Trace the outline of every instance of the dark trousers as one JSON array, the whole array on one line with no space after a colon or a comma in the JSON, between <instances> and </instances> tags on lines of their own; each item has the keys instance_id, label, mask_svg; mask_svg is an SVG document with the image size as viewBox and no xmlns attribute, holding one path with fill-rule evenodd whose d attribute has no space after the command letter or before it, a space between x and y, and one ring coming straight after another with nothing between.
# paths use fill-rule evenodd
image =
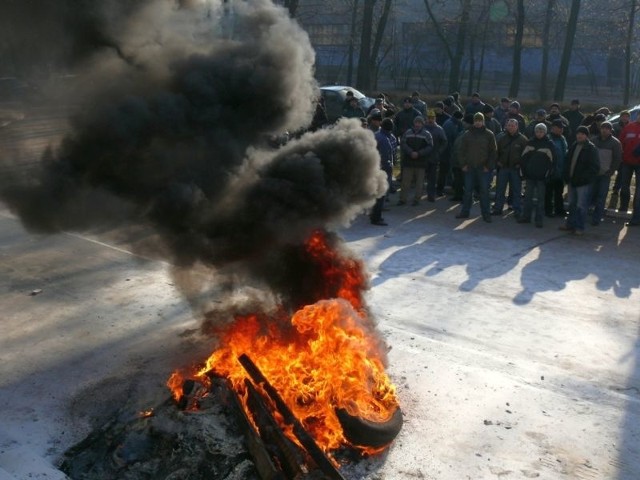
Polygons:
<instances>
[{"instance_id":1,"label":"dark trousers","mask_svg":"<svg viewBox=\"0 0 640 480\"><path fill-rule=\"evenodd\" d=\"M538 223L542 223L544 214L544 204L546 181L544 180L539 180L525 179L525 195L521 219L530 221L533 209L533 200L535 194L537 201L535 212L535 221Z\"/></svg>"},{"instance_id":2,"label":"dark trousers","mask_svg":"<svg viewBox=\"0 0 640 480\"><path fill-rule=\"evenodd\" d=\"M554 178L547 182L545 194L544 198L545 212L548 215L564 216L565 212L563 195L564 191L564 182L558 178Z\"/></svg>"},{"instance_id":3,"label":"dark trousers","mask_svg":"<svg viewBox=\"0 0 640 480\"><path fill-rule=\"evenodd\" d=\"M427 183L427 195L430 200L435 197L436 192L437 170L438 164L434 162L435 163L428 163L425 171L425 175Z\"/></svg>"},{"instance_id":4,"label":"dark trousers","mask_svg":"<svg viewBox=\"0 0 640 480\"><path fill-rule=\"evenodd\" d=\"M464 183L464 173L460 167L452 167L453 181L452 185L453 193L453 197L457 199L463 199Z\"/></svg>"},{"instance_id":5,"label":"dark trousers","mask_svg":"<svg viewBox=\"0 0 640 480\"><path fill-rule=\"evenodd\" d=\"M473 191L476 190L479 196L481 211L483 217L490 216L490 207L489 200L488 185L486 173L483 168L479 167L474 168L468 167L467 171L464 174L464 187L463 202L461 212L462 215L469 215L473 197Z\"/></svg>"},{"instance_id":6,"label":"dark trousers","mask_svg":"<svg viewBox=\"0 0 640 480\"><path fill-rule=\"evenodd\" d=\"M382 216L383 208L385 200L384 196L377 199L371 211L370 215L370 219L372 222L376 222L382 220Z\"/></svg>"},{"instance_id":7,"label":"dark trousers","mask_svg":"<svg viewBox=\"0 0 640 480\"><path fill-rule=\"evenodd\" d=\"M437 183L436 187L437 193L442 194L448 182L450 182L451 171L450 162L448 158L439 160L438 169Z\"/></svg>"}]
</instances>

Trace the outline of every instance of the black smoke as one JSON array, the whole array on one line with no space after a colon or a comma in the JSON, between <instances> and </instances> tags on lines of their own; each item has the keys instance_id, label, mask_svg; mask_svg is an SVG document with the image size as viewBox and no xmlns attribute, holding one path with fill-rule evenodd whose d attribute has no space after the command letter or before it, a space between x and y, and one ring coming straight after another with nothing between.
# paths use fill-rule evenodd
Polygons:
<instances>
[{"instance_id":1,"label":"black smoke","mask_svg":"<svg viewBox=\"0 0 640 480\"><path fill-rule=\"evenodd\" d=\"M266 148L264 139L285 130L297 131L309 124L318 92L313 75L314 53L304 32L282 9L265 0L218 2L150 0L132 3L124 11L121 2L107 2L82 26L83 14L67 41L73 44L77 35L95 39L91 52L82 52L83 77L87 86L83 94L82 110L72 119L72 132L42 156L40 168L27 178L5 178L0 195L30 231L44 233L87 229L107 224L139 223L150 227L160 240L157 252L165 252L172 264L187 269L200 264L210 268L225 278L227 288L237 277L258 279L286 302L289 294L282 275L296 277L283 266L292 250L298 248L315 228L331 229L349 222L385 189L385 177L381 174L373 136L355 121L343 121L335 128L307 134L277 150ZM188 276L182 276L185 290L203 291L186 286Z\"/></svg>"}]
</instances>

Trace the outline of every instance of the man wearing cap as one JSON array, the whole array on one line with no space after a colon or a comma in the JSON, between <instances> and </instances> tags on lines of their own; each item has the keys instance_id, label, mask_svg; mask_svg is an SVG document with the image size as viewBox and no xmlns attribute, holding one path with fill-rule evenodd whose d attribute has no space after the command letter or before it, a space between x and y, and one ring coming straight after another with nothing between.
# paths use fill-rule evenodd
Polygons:
<instances>
[{"instance_id":1,"label":"man wearing cap","mask_svg":"<svg viewBox=\"0 0 640 480\"><path fill-rule=\"evenodd\" d=\"M475 92L474 91L469 102L465 108L465 113L468 114L482 113L485 104L481 101L479 93Z\"/></svg>"},{"instance_id":2,"label":"man wearing cap","mask_svg":"<svg viewBox=\"0 0 640 480\"><path fill-rule=\"evenodd\" d=\"M383 118L387 115L385 115L386 111L384 107L384 99L379 97L375 99L374 104L370 106L367 110L367 116L370 116L373 111L377 110L381 113Z\"/></svg>"},{"instance_id":3,"label":"man wearing cap","mask_svg":"<svg viewBox=\"0 0 640 480\"><path fill-rule=\"evenodd\" d=\"M427 108L427 104L425 102L421 100L419 92L415 91L411 93L411 98L413 106L416 110L418 110L423 117L426 115Z\"/></svg>"},{"instance_id":4,"label":"man wearing cap","mask_svg":"<svg viewBox=\"0 0 640 480\"><path fill-rule=\"evenodd\" d=\"M547 136L547 126L543 121L534 126L534 135L527 143L520 161L520 169L525 182L525 195L522 213L518 219L518 223L531 223L534 196L538 199L535 211L535 225L540 229L543 225L545 189L547 180L551 175L556 162L556 152L555 145Z\"/></svg>"},{"instance_id":5,"label":"man wearing cap","mask_svg":"<svg viewBox=\"0 0 640 480\"><path fill-rule=\"evenodd\" d=\"M518 121L519 129L520 134L525 132L526 126L526 122L524 118L520 112L520 103L517 101L513 101L510 105L507 117L516 119Z\"/></svg>"},{"instance_id":6,"label":"man wearing cap","mask_svg":"<svg viewBox=\"0 0 640 480\"><path fill-rule=\"evenodd\" d=\"M445 122L452 116L445 111L444 107L444 103L442 101L438 101L437 103L436 101L434 108L436 116L436 122L439 125L444 127Z\"/></svg>"},{"instance_id":7,"label":"man wearing cap","mask_svg":"<svg viewBox=\"0 0 640 480\"><path fill-rule=\"evenodd\" d=\"M554 170L547 182L544 201L545 207L545 215L548 217L564 217L565 213L564 200L564 183L562 175L568 149L568 145L564 134L565 126L561 120L557 119L552 122L551 131L549 137L556 149L556 162Z\"/></svg>"},{"instance_id":8,"label":"man wearing cap","mask_svg":"<svg viewBox=\"0 0 640 480\"><path fill-rule=\"evenodd\" d=\"M577 129L582 123L585 117L583 113L580 110L580 101L577 99L573 99L570 104L569 109L563 112L562 115L564 117L568 120L569 124L570 131L568 132L567 141L569 145L572 145L576 138L575 133Z\"/></svg>"},{"instance_id":9,"label":"man wearing cap","mask_svg":"<svg viewBox=\"0 0 640 480\"><path fill-rule=\"evenodd\" d=\"M485 118L485 124L486 128L490 130L496 136L503 131L502 126L499 121L494 118L494 108L488 104L484 104L483 109L482 107L482 112Z\"/></svg>"},{"instance_id":10,"label":"man wearing cap","mask_svg":"<svg viewBox=\"0 0 640 480\"><path fill-rule=\"evenodd\" d=\"M527 145L528 139L518 131L518 122L514 119L507 119L505 126L505 131L498 135L496 140L497 144L497 177L496 196L494 205L491 215L502 215L503 210L506 199L506 189L508 184L512 194L513 208L517 218L521 213L521 197L522 183L520 175L520 161L524 150Z\"/></svg>"},{"instance_id":11,"label":"man wearing cap","mask_svg":"<svg viewBox=\"0 0 640 480\"><path fill-rule=\"evenodd\" d=\"M547 126L548 130L550 127L550 123L547 123L546 118L547 112L543 109L538 109L535 113L535 119L530 122L527 126L524 133L527 138L530 139L534 138L535 134L535 128L538 124L543 123Z\"/></svg>"},{"instance_id":12,"label":"man wearing cap","mask_svg":"<svg viewBox=\"0 0 640 480\"><path fill-rule=\"evenodd\" d=\"M503 97L500 101L500 105L494 108L494 117L500 124L503 129L505 124L507 117L508 119L509 107L511 102L509 98Z\"/></svg>"},{"instance_id":13,"label":"man wearing cap","mask_svg":"<svg viewBox=\"0 0 640 480\"><path fill-rule=\"evenodd\" d=\"M549 128L553 123L554 121L559 120L561 121L564 127L563 130L563 135L566 139L570 132L570 127L568 119L563 116L560 111L560 107L558 103L552 103L549 108L549 113L547 117L547 124Z\"/></svg>"},{"instance_id":14,"label":"man wearing cap","mask_svg":"<svg viewBox=\"0 0 640 480\"><path fill-rule=\"evenodd\" d=\"M479 192L481 212L484 221L490 223L491 219L488 186L486 175L494 168L496 157L496 145L495 136L484 126L484 115L478 111L473 117L473 125L460 139L460 146L458 152L458 161L464 176L464 192L461 212L455 218L469 218L474 189Z\"/></svg>"},{"instance_id":15,"label":"man wearing cap","mask_svg":"<svg viewBox=\"0 0 640 480\"><path fill-rule=\"evenodd\" d=\"M405 205L408 199L409 190L413 182L415 182L415 191L413 201L413 205L418 205L423 193L425 172L428 164L428 159L433 150L433 139L431 135L424 127L424 120L422 116L418 116L413 119L413 126L404 133L401 140L402 166L403 164L400 197L397 205Z\"/></svg>"},{"instance_id":16,"label":"man wearing cap","mask_svg":"<svg viewBox=\"0 0 640 480\"><path fill-rule=\"evenodd\" d=\"M413 127L413 121L415 117L422 116L420 112L413 105L411 97L405 97L403 101L403 107L400 111L396 113L393 119L395 127L395 134L399 139L405 132Z\"/></svg>"},{"instance_id":17,"label":"man wearing cap","mask_svg":"<svg viewBox=\"0 0 640 480\"><path fill-rule=\"evenodd\" d=\"M365 114L361 107L359 106L358 99L353 96L349 100L349 105L344 108L343 107L342 116L346 118L364 118Z\"/></svg>"},{"instance_id":18,"label":"man wearing cap","mask_svg":"<svg viewBox=\"0 0 640 480\"><path fill-rule=\"evenodd\" d=\"M628 226L640 226L640 114L635 121L628 124L622 131L620 137L623 150L623 160L619 174L621 178L620 203L620 210L627 212L630 199L630 187L632 178L635 173L635 188L632 217L630 221L625 224Z\"/></svg>"},{"instance_id":19,"label":"man wearing cap","mask_svg":"<svg viewBox=\"0 0 640 480\"><path fill-rule=\"evenodd\" d=\"M602 113L598 113L594 115L593 122L587 127L589 128L590 136L595 136L599 135L600 131L601 124L606 120L606 115Z\"/></svg>"},{"instance_id":20,"label":"man wearing cap","mask_svg":"<svg viewBox=\"0 0 640 480\"><path fill-rule=\"evenodd\" d=\"M583 236L587 215L590 186L599 170L599 157L597 148L589 139L589 131L587 126L579 126L576 131L576 140L569 149L564 167L563 178L568 186L569 208L569 214L564 225L559 229Z\"/></svg>"},{"instance_id":21,"label":"man wearing cap","mask_svg":"<svg viewBox=\"0 0 640 480\"><path fill-rule=\"evenodd\" d=\"M591 188L591 196L594 201L594 207L591 225L595 226L599 225L604 215L605 204L613 172L617 170L622 160L622 148L621 143L613 134L613 127L610 122L604 121L600 127L600 135L590 138L598 150L600 169L593 182Z\"/></svg>"},{"instance_id":22,"label":"man wearing cap","mask_svg":"<svg viewBox=\"0 0 640 480\"><path fill-rule=\"evenodd\" d=\"M436 194L439 196L443 195L442 188L438 189L436 188L438 176L438 169L448 171L448 163L445 157L448 143L444 129L436 123L436 114L433 109L429 109L427 113L427 120L424 128L430 133L433 139L434 149L429 157L426 171L427 189L427 200L434 203Z\"/></svg>"},{"instance_id":23,"label":"man wearing cap","mask_svg":"<svg viewBox=\"0 0 640 480\"><path fill-rule=\"evenodd\" d=\"M449 166L449 171L446 175L450 177L453 194L450 198L451 201L462 201L464 184L463 174L459 166L455 160L458 157L456 152L459 145L459 139L465 131L465 125L463 121L463 114L459 111L455 111L449 120L447 120L443 126L448 142L448 150L447 155ZM446 177L444 182L438 184L443 190L446 183Z\"/></svg>"},{"instance_id":24,"label":"man wearing cap","mask_svg":"<svg viewBox=\"0 0 640 480\"><path fill-rule=\"evenodd\" d=\"M380 157L380 168L387 174L388 186L390 182L397 143L395 137L392 132L393 128L393 122L389 117L381 121L382 126L374 134L376 141L377 147ZM383 208L386 195L377 199L370 213L370 220L371 224L381 226L386 226L387 224L382 216Z\"/></svg>"}]
</instances>

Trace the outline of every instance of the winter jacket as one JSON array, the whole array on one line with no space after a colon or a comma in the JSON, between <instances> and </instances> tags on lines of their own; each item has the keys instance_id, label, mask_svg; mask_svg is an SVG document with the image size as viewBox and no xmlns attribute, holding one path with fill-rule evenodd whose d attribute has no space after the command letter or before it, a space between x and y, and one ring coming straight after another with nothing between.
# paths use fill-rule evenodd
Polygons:
<instances>
[{"instance_id":1,"label":"winter jacket","mask_svg":"<svg viewBox=\"0 0 640 480\"><path fill-rule=\"evenodd\" d=\"M521 173L523 178L531 180L544 180L550 177L553 172L556 160L556 149L554 143L546 136L540 139L536 137L529 140L523 152L521 160Z\"/></svg>"},{"instance_id":2,"label":"winter jacket","mask_svg":"<svg viewBox=\"0 0 640 480\"><path fill-rule=\"evenodd\" d=\"M623 152L623 162L628 165L640 165L640 156L634 155L634 150L640 143L640 121L629 122L631 123L624 127L620 135L620 140L622 144Z\"/></svg>"},{"instance_id":3,"label":"winter jacket","mask_svg":"<svg viewBox=\"0 0 640 480\"><path fill-rule=\"evenodd\" d=\"M416 168L426 168L428 159L433 150L433 139L430 133L424 127L417 131L412 128L406 131L402 137L401 141L402 163L403 167ZM418 152L418 158L411 158L411 152Z\"/></svg>"},{"instance_id":4,"label":"winter jacket","mask_svg":"<svg viewBox=\"0 0 640 480\"><path fill-rule=\"evenodd\" d=\"M519 167L522 154L527 144L528 140L524 135L518 132L514 135L509 134L506 130L498 135L496 139L497 147L497 166L501 168L515 168Z\"/></svg>"},{"instance_id":5,"label":"winter jacket","mask_svg":"<svg viewBox=\"0 0 640 480\"><path fill-rule=\"evenodd\" d=\"M579 144L575 141L569 149L566 159L563 174L563 180L571 186L578 187L591 184L599 172L599 156L598 151L594 144L588 140L582 144L582 148L578 155L574 169L571 175L571 166L574 153Z\"/></svg>"},{"instance_id":6,"label":"winter jacket","mask_svg":"<svg viewBox=\"0 0 640 480\"><path fill-rule=\"evenodd\" d=\"M552 178L557 179L562 179L563 172L567 154L568 146L567 142L564 136L562 135L557 136L552 133L548 136L554 144L556 148L556 162Z\"/></svg>"},{"instance_id":7,"label":"winter jacket","mask_svg":"<svg viewBox=\"0 0 640 480\"><path fill-rule=\"evenodd\" d=\"M433 139L434 147L432 154L428 158L429 163L436 163L442 158L443 158L446 152L448 143L446 135L444 129L440 126L436 124L432 125L428 124L425 124L425 128L431 135Z\"/></svg>"},{"instance_id":8,"label":"winter jacket","mask_svg":"<svg viewBox=\"0 0 640 480\"><path fill-rule=\"evenodd\" d=\"M495 165L497 148L494 134L483 126L479 128L472 127L462 135L460 147L458 153L458 162L461 167L493 169Z\"/></svg>"},{"instance_id":9,"label":"winter jacket","mask_svg":"<svg viewBox=\"0 0 640 480\"><path fill-rule=\"evenodd\" d=\"M599 151L599 162L600 166L599 175L610 175L617 170L622 160L622 148L621 143L617 138L612 135L603 140L600 136L596 136L590 139Z\"/></svg>"},{"instance_id":10,"label":"winter jacket","mask_svg":"<svg viewBox=\"0 0 640 480\"><path fill-rule=\"evenodd\" d=\"M394 163L395 151L397 145L395 137L392 133L380 128L375 134L375 137L380 158L380 163L381 169L386 171L392 168Z\"/></svg>"},{"instance_id":11,"label":"winter jacket","mask_svg":"<svg viewBox=\"0 0 640 480\"><path fill-rule=\"evenodd\" d=\"M413 128L413 122L414 118L421 115L419 111L413 107L407 109L403 108L403 109L396 113L393 119L395 127L395 132L396 136L400 138L407 130Z\"/></svg>"}]
</instances>

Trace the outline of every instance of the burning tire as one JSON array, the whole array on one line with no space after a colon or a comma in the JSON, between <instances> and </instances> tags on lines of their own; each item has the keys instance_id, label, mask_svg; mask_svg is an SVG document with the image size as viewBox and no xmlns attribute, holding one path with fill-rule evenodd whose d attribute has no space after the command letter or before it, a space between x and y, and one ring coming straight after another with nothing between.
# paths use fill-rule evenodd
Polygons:
<instances>
[{"instance_id":1,"label":"burning tire","mask_svg":"<svg viewBox=\"0 0 640 480\"><path fill-rule=\"evenodd\" d=\"M384 422L375 422L359 417L350 415L345 409L336 409L336 413L343 430L346 439L353 444L358 446L376 448L380 448L389 444L398 434L402 428L403 420L401 409L398 407L390 418L390 419Z\"/></svg>"}]
</instances>

